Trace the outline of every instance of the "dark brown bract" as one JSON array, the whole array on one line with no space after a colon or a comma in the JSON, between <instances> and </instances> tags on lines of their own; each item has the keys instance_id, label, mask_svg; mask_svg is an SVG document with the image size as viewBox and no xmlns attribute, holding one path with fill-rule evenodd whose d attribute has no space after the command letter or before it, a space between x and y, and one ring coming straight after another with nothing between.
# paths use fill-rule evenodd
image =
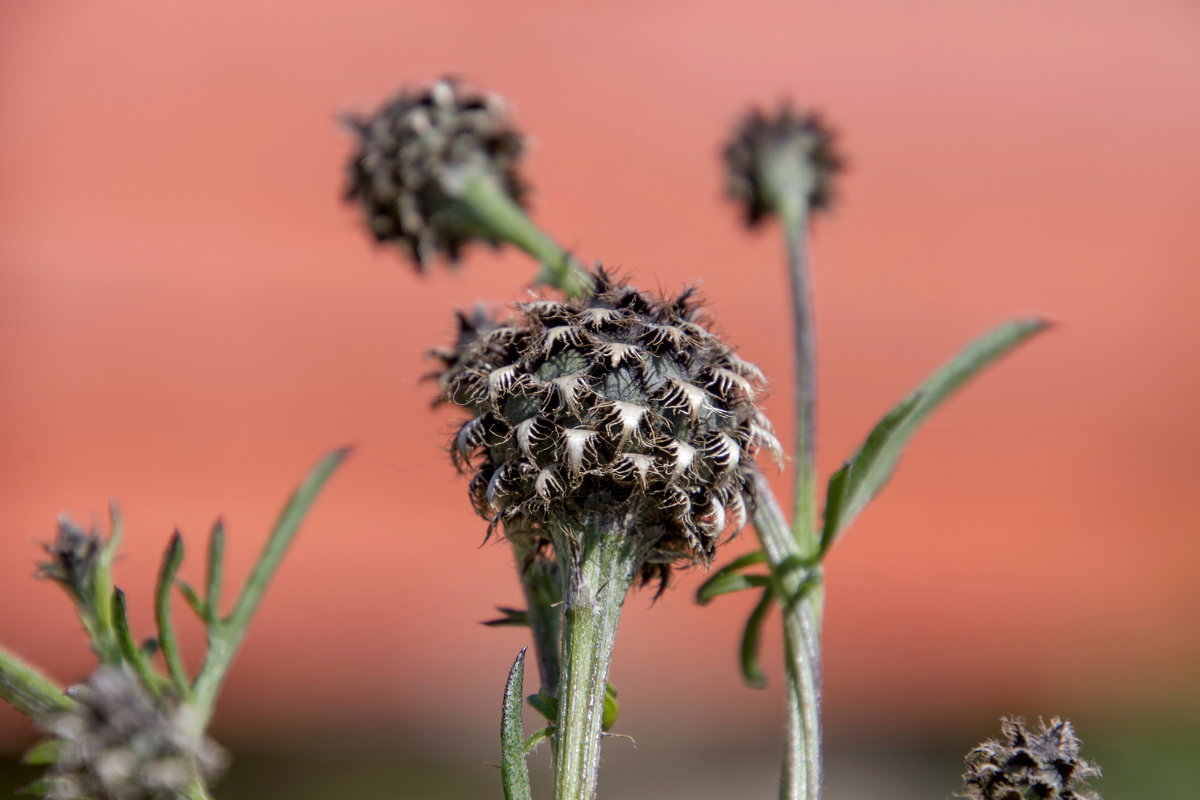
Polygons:
<instances>
[{"instance_id":1,"label":"dark brown bract","mask_svg":"<svg viewBox=\"0 0 1200 800\"><path fill-rule=\"evenodd\" d=\"M1100 770L1080 757L1080 743L1070 722L1052 718L1049 724L1042 723L1036 732L1028 730L1023 719L1005 717L1001 724L1003 736L998 740L988 740L967 755L967 772L963 775L964 795L971 800L1099 800L1098 795L1084 791L1083 782L1100 774Z\"/></svg>"},{"instance_id":2,"label":"dark brown bract","mask_svg":"<svg viewBox=\"0 0 1200 800\"><path fill-rule=\"evenodd\" d=\"M747 222L751 227L772 213L777 213L780 200L776 192L797 190L807 194L801 200L806 203L809 211L822 211L830 208L834 200L833 178L845 165L834 147L834 134L816 114L796 112L785 103L774 116L755 109L743 117L723 153L726 166L727 192L732 199L744 208ZM796 186L789 182L798 175L804 186Z\"/></svg>"},{"instance_id":3,"label":"dark brown bract","mask_svg":"<svg viewBox=\"0 0 1200 800\"><path fill-rule=\"evenodd\" d=\"M554 544L556 534L600 513L628 514L633 534L644 538L649 551L642 577L666 576L672 563L709 561L721 534L744 524L755 453L763 446L778 454L778 443L754 401L764 382L762 375L706 327L692 291L668 298L643 293L597 270L595 294L585 301L536 300L519 305L516 317L468 338L453 354L444 355L443 397L473 412L456 434L451 451L460 468L473 474L469 493L477 511L494 524L505 523L509 536L533 537L532 545Z\"/></svg>"},{"instance_id":4,"label":"dark brown bract","mask_svg":"<svg viewBox=\"0 0 1200 800\"><path fill-rule=\"evenodd\" d=\"M523 138L510 124L504 102L497 96L463 92L456 82L446 78L421 91L403 91L370 116L347 116L348 125L358 136L358 146L348 163L347 199L362 204L371 235L379 242L396 242L422 272L438 252L454 263L467 242L478 239L490 241L475 229L452 198L456 171L475 168L487 170L506 193L519 202L525 189L516 169L523 150Z\"/></svg>"}]
</instances>

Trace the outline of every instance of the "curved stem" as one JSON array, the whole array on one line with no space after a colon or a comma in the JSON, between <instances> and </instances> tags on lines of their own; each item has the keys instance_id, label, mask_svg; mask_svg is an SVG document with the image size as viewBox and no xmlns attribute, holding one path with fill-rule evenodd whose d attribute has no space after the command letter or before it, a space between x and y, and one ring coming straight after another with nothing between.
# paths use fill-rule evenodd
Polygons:
<instances>
[{"instance_id":1,"label":"curved stem","mask_svg":"<svg viewBox=\"0 0 1200 800\"><path fill-rule=\"evenodd\" d=\"M465 206L471 217L491 238L517 246L543 265L536 282L558 288L571 298L586 295L592 288L592 280L581 264L535 224L501 187L490 173L482 170L475 170L463 177L453 197Z\"/></svg>"}]
</instances>

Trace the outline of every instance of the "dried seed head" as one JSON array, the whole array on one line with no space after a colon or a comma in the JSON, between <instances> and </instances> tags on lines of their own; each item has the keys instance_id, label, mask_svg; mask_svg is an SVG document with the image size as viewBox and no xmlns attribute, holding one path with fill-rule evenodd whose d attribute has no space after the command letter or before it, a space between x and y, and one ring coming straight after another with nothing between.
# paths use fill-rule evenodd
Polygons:
<instances>
[{"instance_id":1,"label":"dried seed head","mask_svg":"<svg viewBox=\"0 0 1200 800\"><path fill-rule=\"evenodd\" d=\"M454 198L458 184L471 169L485 170L509 196L519 203L526 189L516 169L523 150L523 137L510 125L503 100L496 95L465 92L453 79L442 79L423 91L401 91L371 116L346 116L347 125L358 135L358 147L349 161L347 199L362 204L370 233L377 242L396 242L422 272L439 251L452 263L457 262L462 246L471 240L482 240L497 244L475 226Z\"/></svg>"},{"instance_id":2,"label":"dried seed head","mask_svg":"<svg viewBox=\"0 0 1200 800\"><path fill-rule=\"evenodd\" d=\"M834 148L834 135L817 115L810 113L797 113L785 102L773 116L756 109L743 117L723 152L727 173L727 194L744 209L748 226L754 226L773 213L778 213L783 203L797 201L806 205L809 212L829 210L834 200L833 179L845 164Z\"/></svg>"},{"instance_id":3,"label":"dried seed head","mask_svg":"<svg viewBox=\"0 0 1200 800\"><path fill-rule=\"evenodd\" d=\"M1001 722L1003 736L998 740L989 740L971 751L966 758L967 770L963 777L964 796L971 800L1099 800L1099 796L1084 790L1083 783L1101 773L1097 767L1080 758L1080 742L1075 735L1070 722L1053 718L1048 725L1040 722L1037 732L1028 731L1023 719L1005 717Z\"/></svg>"},{"instance_id":4,"label":"dried seed head","mask_svg":"<svg viewBox=\"0 0 1200 800\"><path fill-rule=\"evenodd\" d=\"M59 516L55 541L43 547L51 560L38 564L37 576L59 582L76 600L83 602L91 597L90 591L99 562L102 543L100 536L94 532L85 532L64 516Z\"/></svg>"},{"instance_id":5,"label":"dried seed head","mask_svg":"<svg viewBox=\"0 0 1200 800\"><path fill-rule=\"evenodd\" d=\"M505 523L509 536L535 539L521 543L535 551L555 544L556 533L599 511L627 516L649 549L642 577L666 577L672 563L709 561L722 532L743 525L756 449L775 446L769 423L755 405L762 375L702 324L700 310L691 290L671 299L643 293L596 269L596 293L583 301L538 300L517 306L517 315L482 336L461 339L441 378L443 399L465 406L474 415L461 426L451 449L457 464L474 473L470 491L476 509L495 524Z\"/></svg>"},{"instance_id":6,"label":"dried seed head","mask_svg":"<svg viewBox=\"0 0 1200 800\"><path fill-rule=\"evenodd\" d=\"M68 691L78 704L73 712L56 716L42 724L58 740L57 760L46 777L48 800L131 800L175 798L196 775L207 779L222 771L226 760L223 751L207 738L197 742L187 731L182 709L169 709L154 701L136 681L121 670L103 665L84 683Z\"/></svg>"}]
</instances>

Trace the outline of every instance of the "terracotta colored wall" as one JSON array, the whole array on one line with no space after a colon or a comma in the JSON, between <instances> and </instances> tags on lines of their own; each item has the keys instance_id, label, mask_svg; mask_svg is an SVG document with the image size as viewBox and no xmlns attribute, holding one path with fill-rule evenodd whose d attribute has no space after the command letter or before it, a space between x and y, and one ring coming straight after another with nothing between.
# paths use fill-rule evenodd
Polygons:
<instances>
[{"instance_id":1,"label":"terracotta colored wall","mask_svg":"<svg viewBox=\"0 0 1200 800\"><path fill-rule=\"evenodd\" d=\"M819 223L816 244L824 472L836 466L880 413L970 336L1013 314L1044 312L1062 325L960 398L920 437L883 501L864 517L830 563L826 679L832 725L884 708L904 717L996 710L1195 703L1200 536L1197 322L1200 256L1200 11L1194 2L632 3L305 2L173 3L125 0L86 4L43 0L0 8L0 639L71 680L90 663L55 588L27 580L58 511L99 519L109 496L126 509L129 548L119 570L147 632L150 584L160 549L177 524L196 554L217 512L229 522L234 573L245 571L282 499L320 451L351 441L361 449L325 495L273 589L230 681L226 722L262 728L264 711L301 721L372 714L455 728L493 706L521 632L483 630L473 623L519 596L504 547L477 547L483 532L442 452L449 417L430 415L421 354L446 337L451 306L511 296L530 271L517 254L472 253L461 272L419 281L388 251L373 251L338 198L348 141L333 121L338 110L370 107L395 86L453 71L508 95L536 143L529 161L538 218L576 250L668 287L700 278L725 329L776 381L769 407L785 438L790 435L784 282L775 235L747 236L721 198L714 150L746 103L789 95L829 113L853 162L837 217ZM648 596L633 600L619 645L616 677L630 706L684 710L704 725L745 701L748 724L776 720L775 698L737 687L733 655L744 599L698 611L689 601L694 575L647 613ZM1 712L0 733L16 736L16 716Z\"/></svg>"}]
</instances>

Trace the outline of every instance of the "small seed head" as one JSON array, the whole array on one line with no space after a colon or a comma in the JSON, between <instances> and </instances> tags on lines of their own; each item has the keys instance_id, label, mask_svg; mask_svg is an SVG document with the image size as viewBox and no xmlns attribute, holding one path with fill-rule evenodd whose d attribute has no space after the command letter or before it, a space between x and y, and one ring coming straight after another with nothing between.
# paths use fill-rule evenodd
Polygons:
<instances>
[{"instance_id":1,"label":"small seed head","mask_svg":"<svg viewBox=\"0 0 1200 800\"><path fill-rule=\"evenodd\" d=\"M37 576L58 582L79 602L88 602L96 571L98 569L102 542L97 532L85 532L65 516L60 516L57 525L57 534L53 543L43 546L51 560L38 564Z\"/></svg>"},{"instance_id":2,"label":"small seed head","mask_svg":"<svg viewBox=\"0 0 1200 800\"><path fill-rule=\"evenodd\" d=\"M207 738L197 742L187 731L184 708L167 708L150 697L140 684L121 669L102 666L84 684L73 687L68 692L79 704L73 712L53 717L42 725L60 741L56 762L47 776L49 800L134 800L175 798L194 777L211 778L222 770L226 761L223 751Z\"/></svg>"},{"instance_id":3,"label":"small seed head","mask_svg":"<svg viewBox=\"0 0 1200 800\"><path fill-rule=\"evenodd\" d=\"M772 214L777 214L784 203L801 203L809 213L830 210L834 200L834 176L845 166L834 145L834 134L816 114L796 112L785 102L773 116L756 109L744 116L723 151L726 166L728 195L744 209L747 224L753 227Z\"/></svg>"},{"instance_id":4,"label":"small seed head","mask_svg":"<svg viewBox=\"0 0 1200 800\"><path fill-rule=\"evenodd\" d=\"M1099 800L1099 796L1084 790L1083 783L1101 773L1097 767L1080 758L1080 743L1070 722L1054 718L1048 724L1040 722L1038 731L1029 731L1023 719L1008 717L1001 720L1002 738L985 742L969 753L966 759L967 771L963 777L964 797L970 800Z\"/></svg>"},{"instance_id":5,"label":"small seed head","mask_svg":"<svg viewBox=\"0 0 1200 800\"><path fill-rule=\"evenodd\" d=\"M472 474L470 493L475 509L495 526L504 522L509 537L531 552L563 543L557 534L598 513L631 518L633 534L643 538L649 552L642 570L643 578L667 578L672 564L708 562L722 533L744 524L757 449L779 449L769 424L754 402L761 388L761 373L708 329L692 290L670 298L639 291L598 269L594 275L596 293L583 301L541 299L518 305L516 315L479 336L461 338L441 377L443 399L462 405L472 413L453 438L451 453L459 468Z\"/></svg>"},{"instance_id":6,"label":"small seed head","mask_svg":"<svg viewBox=\"0 0 1200 800\"><path fill-rule=\"evenodd\" d=\"M523 150L523 138L510 124L504 101L496 95L465 92L454 79L441 79L425 90L400 92L370 116L347 115L347 126L358 135L357 147L348 164L347 200L362 204L369 231L377 242L395 242L422 273L439 252L453 264L457 262L463 245L473 240L495 242L470 219L464 208L455 201L456 189L471 170L482 170L518 203L526 191L517 169Z\"/></svg>"}]
</instances>

